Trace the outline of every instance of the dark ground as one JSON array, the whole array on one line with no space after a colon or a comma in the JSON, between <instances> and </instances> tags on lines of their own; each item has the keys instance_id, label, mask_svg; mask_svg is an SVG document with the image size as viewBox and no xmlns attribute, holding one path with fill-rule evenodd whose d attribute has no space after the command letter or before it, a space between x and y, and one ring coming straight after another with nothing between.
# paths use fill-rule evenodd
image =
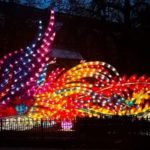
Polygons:
<instances>
[{"instance_id":1,"label":"dark ground","mask_svg":"<svg viewBox=\"0 0 150 150\"><path fill-rule=\"evenodd\" d=\"M73 131L67 131L54 130L51 128L44 128L40 127L36 128L26 131L6 131L4 130L0 132L0 147L20 148L24 147L29 148L31 147L35 149L38 148L48 148L53 149L51 148L60 149L125 149L123 150L130 149L149 149L150 147L149 143L150 139L150 122L140 120L136 120L132 121L128 119L92 119L84 118L80 119L75 124Z\"/></svg>"}]
</instances>

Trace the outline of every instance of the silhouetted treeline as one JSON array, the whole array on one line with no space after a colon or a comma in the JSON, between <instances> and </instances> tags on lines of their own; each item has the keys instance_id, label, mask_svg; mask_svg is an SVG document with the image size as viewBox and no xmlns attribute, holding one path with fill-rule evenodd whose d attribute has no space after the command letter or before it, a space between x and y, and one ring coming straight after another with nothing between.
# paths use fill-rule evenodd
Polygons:
<instances>
[{"instance_id":1,"label":"silhouetted treeline","mask_svg":"<svg viewBox=\"0 0 150 150\"><path fill-rule=\"evenodd\" d=\"M44 4L52 8L55 8L57 12L64 13L81 16L100 19L102 21L107 22L105 21L111 22L115 22L120 24L124 24L128 26L132 25L133 26L139 26L144 23L143 22L143 18L147 14L144 14L149 8L150 3L146 0L64 0L57 0L59 1L53 0L30 0L26 1L18 0L2 0L0 1L5 2L13 4L21 4L32 7L36 7L45 8Z\"/></svg>"}]
</instances>

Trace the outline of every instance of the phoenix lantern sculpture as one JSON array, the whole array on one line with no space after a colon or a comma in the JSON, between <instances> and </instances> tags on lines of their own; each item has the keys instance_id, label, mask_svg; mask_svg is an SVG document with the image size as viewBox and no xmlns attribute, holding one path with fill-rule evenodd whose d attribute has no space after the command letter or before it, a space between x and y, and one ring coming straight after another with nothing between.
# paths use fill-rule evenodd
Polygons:
<instances>
[{"instance_id":1,"label":"phoenix lantern sculpture","mask_svg":"<svg viewBox=\"0 0 150 150\"><path fill-rule=\"evenodd\" d=\"M17 50L4 56L0 61L0 117L14 116L23 115L29 118L38 119L70 120L72 120L77 117L99 117L102 115L140 115L146 113L150 110L150 78L146 78L145 76L138 77L134 75L128 78L126 76L120 77L118 72L114 67L107 63L98 61L81 63L78 65L68 70L64 68L57 68L51 71L47 71L47 68L51 59L52 59L50 55L52 42L53 42L55 34L54 29L54 12L52 9L50 20L47 28L44 34L42 36L42 21L39 21L39 33L35 42L30 46L23 49Z\"/></svg>"}]
</instances>

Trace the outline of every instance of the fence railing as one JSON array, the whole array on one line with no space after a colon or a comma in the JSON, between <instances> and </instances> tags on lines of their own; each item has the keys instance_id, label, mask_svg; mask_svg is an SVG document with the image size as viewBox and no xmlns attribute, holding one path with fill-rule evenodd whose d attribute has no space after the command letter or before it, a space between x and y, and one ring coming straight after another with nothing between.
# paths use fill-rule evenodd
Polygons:
<instances>
[{"instance_id":1,"label":"fence railing","mask_svg":"<svg viewBox=\"0 0 150 150\"><path fill-rule=\"evenodd\" d=\"M49 120L42 120L44 119L38 120L29 119L19 118L6 118L4 119L0 119L0 131L25 131L29 130L36 131L36 132L45 129L43 130L56 131L72 131L74 127L74 123L71 121L67 121L61 120L63 121Z\"/></svg>"},{"instance_id":2,"label":"fence railing","mask_svg":"<svg viewBox=\"0 0 150 150\"><path fill-rule=\"evenodd\" d=\"M35 120L27 118L2 118L4 119L0 119L0 134L5 133L10 133L19 132L23 134L27 133L27 135L47 135L61 131L76 131L79 133L93 134L95 131L95 133L108 134L112 134L116 133L123 134L129 133L134 134L143 134L150 136L150 121L148 120L143 119L127 118L106 118L102 119L92 118L77 118L77 119L73 121L55 120L42 120L44 119L39 120ZM22 132L25 131L27 132Z\"/></svg>"}]
</instances>

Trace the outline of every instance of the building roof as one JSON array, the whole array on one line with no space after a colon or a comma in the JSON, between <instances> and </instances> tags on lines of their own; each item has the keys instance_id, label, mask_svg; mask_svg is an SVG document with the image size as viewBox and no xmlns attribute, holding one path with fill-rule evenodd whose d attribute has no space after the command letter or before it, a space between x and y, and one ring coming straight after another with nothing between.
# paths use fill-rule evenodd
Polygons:
<instances>
[{"instance_id":1,"label":"building roof","mask_svg":"<svg viewBox=\"0 0 150 150\"><path fill-rule=\"evenodd\" d=\"M82 60L83 58L80 53L75 51L64 49L53 49L52 52L52 56L57 58L72 59L77 59Z\"/></svg>"}]
</instances>

